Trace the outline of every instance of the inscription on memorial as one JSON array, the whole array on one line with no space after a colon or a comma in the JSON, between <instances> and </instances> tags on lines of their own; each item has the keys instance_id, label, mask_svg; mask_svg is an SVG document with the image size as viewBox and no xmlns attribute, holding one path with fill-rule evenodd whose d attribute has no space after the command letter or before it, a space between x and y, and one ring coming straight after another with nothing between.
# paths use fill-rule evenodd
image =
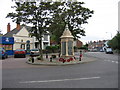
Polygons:
<instances>
[{"instance_id":1,"label":"inscription on memorial","mask_svg":"<svg viewBox=\"0 0 120 90\"><path fill-rule=\"evenodd\" d=\"M66 55L66 42L62 42L62 55Z\"/></svg>"},{"instance_id":2,"label":"inscription on memorial","mask_svg":"<svg viewBox=\"0 0 120 90\"><path fill-rule=\"evenodd\" d=\"M73 42L72 41L68 41L68 55L73 55L72 50Z\"/></svg>"}]
</instances>

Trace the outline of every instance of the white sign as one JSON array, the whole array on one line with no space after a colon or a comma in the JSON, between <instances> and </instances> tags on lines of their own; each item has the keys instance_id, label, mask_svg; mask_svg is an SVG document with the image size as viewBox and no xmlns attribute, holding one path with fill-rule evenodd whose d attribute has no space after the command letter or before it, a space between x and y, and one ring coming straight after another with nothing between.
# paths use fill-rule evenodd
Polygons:
<instances>
[{"instance_id":1,"label":"white sign","mask_svg":"<svg viewBox=\"0 0 120 90\"><path fill-rule=\"evenodd\" d=\"M6 38L6 42L9 42L9 38Z\"/></svg>"}]
</instances>

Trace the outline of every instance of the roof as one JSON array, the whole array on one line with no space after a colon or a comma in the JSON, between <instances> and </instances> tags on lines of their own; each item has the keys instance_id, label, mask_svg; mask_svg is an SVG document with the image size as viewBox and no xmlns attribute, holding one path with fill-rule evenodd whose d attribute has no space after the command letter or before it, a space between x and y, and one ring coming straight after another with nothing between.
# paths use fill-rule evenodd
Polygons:
<instances>
[{"instance_id":1,"label":"roof","mask_svg":"<svg viewBox=\"0 0 120 90\"><path fill-rule=\"evenodd\" d=\"M70 38L74 38L73 37L71 33L68 28L68 25L66 25L65 29L62 36L60 37L62 38L66 38L66 37Z\"/></svg>"},{"instance_id":2,"label":"roof","mask_svg":"<svg viewBox=\"0 0 120 90\"><path fill-rule=\"evenodd\" d=\"M30 26L27 26L23 24L23 25L20 26L20 30L18 30L15 28L9 32L7 32L7 33L2 36L4 37L13 37L13 34L17 34L24 26L26 28L28 32L32 29L31 28Z\"/></svg>"}]
</instances>

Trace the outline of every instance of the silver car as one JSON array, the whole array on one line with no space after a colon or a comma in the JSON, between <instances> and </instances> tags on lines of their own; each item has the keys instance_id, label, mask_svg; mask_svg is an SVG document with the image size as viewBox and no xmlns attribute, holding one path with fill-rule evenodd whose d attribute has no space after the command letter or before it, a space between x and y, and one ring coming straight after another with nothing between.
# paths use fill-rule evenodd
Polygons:
<instances>
[{"instance_id":1,"label":"silver car","mask_svg":"<svg viewBox=\"0 0 120 90\"><path fill-rule=\"evenodd\" d=\"M30 52L30 56L39 56L39 49L31 49Z\"/></svg>"}]
</instances>

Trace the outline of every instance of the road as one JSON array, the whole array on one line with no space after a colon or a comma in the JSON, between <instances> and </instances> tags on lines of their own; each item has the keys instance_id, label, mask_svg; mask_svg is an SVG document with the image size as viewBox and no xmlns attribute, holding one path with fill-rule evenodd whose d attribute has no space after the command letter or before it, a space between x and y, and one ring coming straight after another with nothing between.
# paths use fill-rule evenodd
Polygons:
<instances>
[{"instance_id":1,"label":"road","mask_svg":"<svg viewBox=\"0 0 120 90\"><path fill-rule=\"evenodd\" d=\"M3 81L2 82L3 88L117 88L118 86L118 60L117 55L107 54L102 53L104 52L88 52L90 53L86 53L82 56L89 58L90 59L96 59L96 61L82 64L71 65L63 66L46 66L34 65L30 65L24 62L28 59L26 58L9 58L3 61L2 62L3 66L2 71L2 76Z\"/></svg>"}]
</instances>

